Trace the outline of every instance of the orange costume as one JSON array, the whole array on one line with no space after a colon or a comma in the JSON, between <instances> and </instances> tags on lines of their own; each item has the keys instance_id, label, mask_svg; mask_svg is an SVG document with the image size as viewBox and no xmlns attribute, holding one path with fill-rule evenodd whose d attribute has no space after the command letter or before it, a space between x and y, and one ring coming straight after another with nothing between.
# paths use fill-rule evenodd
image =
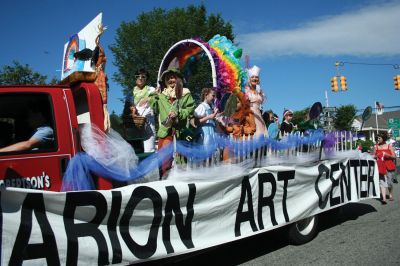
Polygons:
<instances>
[{"instance_id":1,"label":"orange costume","mask_svg":"<svg viewBox=\"0 0 400 266\"><path fill-rule=\"evenodd\" d=\"M253 136L256 131L256 125L253 113L250 108L250 104L248 100L243 92L239 92L236 96L237 96L238 100L237 108L231 117L230 122L226 125L225 130L229 135L231 132L235 140L240 140L250 138ZM229 149L225 148L223 152L223 160L229 160Z\"/></svg>"},{"instance_id":2,"label":"orange costume","mask_svg":"<svg viewBox=\"0 0 400 266\"><path fill-rule=\"evenodd\" d=\"M227 133L231 133L235 139L239 139L243 137L243 136L248 137L254 134L256 130L256 126L255 122L254 115L250 108L250 104L248 100L243 92L239 92L236 96L238 97L240 104L235 112L231 117L232 122L227 125L225 129Z\"/></svg>"}]
</instances>

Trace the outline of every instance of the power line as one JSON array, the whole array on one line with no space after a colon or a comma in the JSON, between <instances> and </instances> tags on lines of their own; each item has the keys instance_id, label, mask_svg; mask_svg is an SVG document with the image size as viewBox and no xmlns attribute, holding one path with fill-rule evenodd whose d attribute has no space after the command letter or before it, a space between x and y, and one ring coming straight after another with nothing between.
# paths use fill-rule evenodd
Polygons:
<instances>
[{"instance_id":1,"label":"power line","mask_svg":"<svg viewBox=\"0 0 400 266\"><path fill-rule=\"evenodd\" d=\"M335 63L340 66L343 66L345 64L362 65L379 66L391 66L395 69L400 69L400 65L398 64L391 64L385 63L387 64L379 63L371 63L355 62L338 61Z\"/></svg>"}]
</instances>

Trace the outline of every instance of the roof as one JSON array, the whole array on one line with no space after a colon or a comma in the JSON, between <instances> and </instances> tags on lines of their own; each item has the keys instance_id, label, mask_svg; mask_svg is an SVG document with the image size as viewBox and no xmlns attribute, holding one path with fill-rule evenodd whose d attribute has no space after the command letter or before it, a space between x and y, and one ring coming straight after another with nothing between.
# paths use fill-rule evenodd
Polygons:
<instances>
[{"instance_id":1,"label":"roof","mask_svg":"<svg viewBox=\"0 0 400 266\"><path fill-rule=\"evenodd\" d=\"M363 129L372 128L376 128L376 118L377 116L379 130L380 129L389 129L387 122L389 118L400 118L400 110L396 110L398 111L384 111L382 115L378 115L376 116L374 112L369 119L364 122ZM361 117L359 115L356 119L359 121L361 121Z\"/></svg>"}]
</instances>

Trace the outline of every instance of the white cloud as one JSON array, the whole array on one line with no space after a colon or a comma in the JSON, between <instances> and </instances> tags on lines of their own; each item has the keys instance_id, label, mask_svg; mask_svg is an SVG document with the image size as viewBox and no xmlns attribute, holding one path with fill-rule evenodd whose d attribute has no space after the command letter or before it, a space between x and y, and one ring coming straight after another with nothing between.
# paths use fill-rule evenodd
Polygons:
<instances>
[{"instance_id":1,"label":"white cloud","mask_svg":"<svg viewBox=\"0 0 400 266\"><path fill-rule=\"evenodd\" d=\"M326 56L346 55L359 56L391 56L400 54L400 3L390 3L378 6L370 6L360 10L342 14L336 16L324 17L293 29L259 32L238 35L237 40L239 44L244 50L246 54L257 57L266 57L297 54L313 56L317 56L321 55Z\"/></svg>"}]
</instances>

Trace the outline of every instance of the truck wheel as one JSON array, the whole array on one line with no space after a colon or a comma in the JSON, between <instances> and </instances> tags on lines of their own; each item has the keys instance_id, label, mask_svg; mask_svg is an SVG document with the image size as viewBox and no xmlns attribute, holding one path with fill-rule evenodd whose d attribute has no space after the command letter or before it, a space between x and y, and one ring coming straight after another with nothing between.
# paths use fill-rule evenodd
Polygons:
<instances>
[{"instance_id":1,"label":"truck wheel","mask_svg":"<svg viewBox=\"0 0 400 266\"><path fill-rule=\"evenodd\" d=\"M310 241L317 235L318 231L318 215L314 215L314 216L309 217L296 222L290 225L289 224L288 234L288 238L291 244L298 245L300 245L306 243Z\"/></svg>"}]
</instances>

